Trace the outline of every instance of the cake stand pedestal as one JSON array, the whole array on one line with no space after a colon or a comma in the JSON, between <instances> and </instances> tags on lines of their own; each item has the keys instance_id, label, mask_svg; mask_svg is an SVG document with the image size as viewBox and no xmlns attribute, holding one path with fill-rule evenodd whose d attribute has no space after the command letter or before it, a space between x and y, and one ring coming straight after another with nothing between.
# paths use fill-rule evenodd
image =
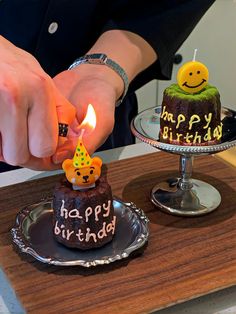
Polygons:
<instances>
[{"instance_id":1,"label":"cake stand pedestal","mask_svg":"<svg viewBox=\"0 0 236 314\"><path fill-rule=\"evenodd\" d=\"M220 144L208 146L182 146L163 143L158 140L160 125L160 117L161 107L155 107L144 111L137 115L131 124L131 130L136 137L142 141L163 151L180 155L180 161L179 165L180 173L180 177L176 178L168 178L166 181L159 183L152 188L151 195L151 201L163 211L173 215L186 216L198 216L206 214L216 209L219 205L221 201L220 192L211 185L203 181L192 179L193 160L195 156L211 154L226 150L236 145L236 139L232 140L228 137L227 141L222 140Z\"/></svg>"}]
</instances>

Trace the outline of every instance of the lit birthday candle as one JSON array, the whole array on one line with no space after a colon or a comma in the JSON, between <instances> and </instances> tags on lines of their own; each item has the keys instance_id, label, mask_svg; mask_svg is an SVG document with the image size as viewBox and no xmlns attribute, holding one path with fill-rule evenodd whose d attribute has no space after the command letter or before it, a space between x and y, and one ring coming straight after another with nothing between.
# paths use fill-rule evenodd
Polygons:
<instances>
[{"instance_id":1,"label":"lit birthday candle","mask_svg":"<svg viewBox=\"0 0 236 314\"><path fill-rule=\"evenodd\" d=\"M96 124L96 115L94 109L90 103L88 107L87 113L80 127L81 131L76 149L74 155L73 159L67 159L63 162L62 167L65 172L68 181L72 183L74 190L81 190L95 187L95 182L100 178L101 172L102 160L98 157L91 158L84 145L83 140L83 136L85 133L89 133L95 128Z\"/></svg>"},{"instance_id":2,"label":"lit birthday candle","mask_svg":"<svg viewBox=\"0 0 236 314\"><path fill-rule=\"evenodd\" d=\"M180 88L186 92L190 94L194 94L199 92L200 91L207 85L209 77L209 73L207 68L203 63L196 61L196 57L197 49L195 49L194 52L193 60L182 65L179 70L177 74L177 81Z\"/></svg>"},{"instance_id":3,"label":"lit birthday candle","mask_svg":"<svg viewBox=\"0 0 236 314\"><path fill-rule=\"evenodd\" d=\"M81 168L90 165L92 161L83 143L83 137L84 133L90 133L95 128L96 124L96 115L93 107L90 103L88 106L86 115L83 121L80 126L80 135L78 141L77 148L76 146L76 151L73 158L73 166Z\"/></svg>"}]
</instances>

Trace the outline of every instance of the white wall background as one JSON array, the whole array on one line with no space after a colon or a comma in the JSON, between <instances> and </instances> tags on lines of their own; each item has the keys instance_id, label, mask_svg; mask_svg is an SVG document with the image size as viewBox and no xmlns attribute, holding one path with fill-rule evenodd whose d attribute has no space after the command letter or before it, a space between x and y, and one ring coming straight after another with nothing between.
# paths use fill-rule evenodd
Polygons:
<instances>
[{"instance_id":1,"label":"white wall background","mask_svg":"<svg viewBox=\"0 0 236 314\"><path fill-rule=\"evenodd\" d=\"M172 82L176 82L176 74L180 66L184 63L192 59L194 48L198 49L196 61L197 60L205 64L209 70L209 83L216 86L220 93L222 106L228 107L236 110L236 0L216 0L216 1L203 17L197 26L185 42L178 52L183 56L183 60L181 64L173 66L174 68L171 81L154 81L141 88L137 93L139 104L139 111L161 103L163 91L165 87L169 86Z\"/></svg>"}]
</instances>

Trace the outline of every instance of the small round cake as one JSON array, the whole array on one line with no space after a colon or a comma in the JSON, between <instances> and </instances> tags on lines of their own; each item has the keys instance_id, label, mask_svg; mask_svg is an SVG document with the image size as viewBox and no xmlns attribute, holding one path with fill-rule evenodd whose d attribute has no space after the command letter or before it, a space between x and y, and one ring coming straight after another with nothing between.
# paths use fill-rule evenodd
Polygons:
<instances>
[{"instance_id":1,"label":"small round cake","mask_svg":"<svg viewBox=\"0 0 236 314\"><path fill-rule=\"evenodd\" d=\"M77 248L83 250L91 249L100 247L111 241L115 233L116 217L114 213L112 194L111 188L106 179L105 176L101 176L96 182L96 184L94 188L82 190L73 190L72 185L68 180L64 179L55 187L53 201L53 208L54 212L53 219L53 233L56 240L66 246L72 248Z\"/></svg>"},{"instance_id":2,"label":"small round cake","mask_svg":"<svg viewBox=\"0 0 236 314\"><path fill-rule=\"evenodd\" d=\"M162 110L160 117L160 130L159 137L161 142L179 145L211 145L219 143L222 136L221 109L220 96L218 91L214 86L206 85L204 89L197 93L193 94L189 94L181 89L178 84L173 84L165 89L163 97Z\"/></svg>"}]
</instances>

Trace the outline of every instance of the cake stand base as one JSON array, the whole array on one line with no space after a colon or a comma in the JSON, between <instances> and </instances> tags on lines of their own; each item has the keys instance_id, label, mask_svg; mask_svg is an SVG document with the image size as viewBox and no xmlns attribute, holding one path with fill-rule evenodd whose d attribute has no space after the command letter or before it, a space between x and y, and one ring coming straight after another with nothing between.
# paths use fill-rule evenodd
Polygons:
<instances>
[{"instance_id":1,"label":"cake stand base","mask_svg":"<svg viewBox=\"0 0 236 314\"><path fill-rule=\"evenodd\" d=\"M151 194L151 201L163 211L170 214L174 215L183 216L190 216L192 217L197 216L204 215L211 212L217 208L221 202L221 198L220 194L214 187L207 183L199 180L191 179L192 185L191 189L185 190L180 188L179 182L180 178L174 178L158 184L152 189Z\"/></svg>"}]
</instances>

